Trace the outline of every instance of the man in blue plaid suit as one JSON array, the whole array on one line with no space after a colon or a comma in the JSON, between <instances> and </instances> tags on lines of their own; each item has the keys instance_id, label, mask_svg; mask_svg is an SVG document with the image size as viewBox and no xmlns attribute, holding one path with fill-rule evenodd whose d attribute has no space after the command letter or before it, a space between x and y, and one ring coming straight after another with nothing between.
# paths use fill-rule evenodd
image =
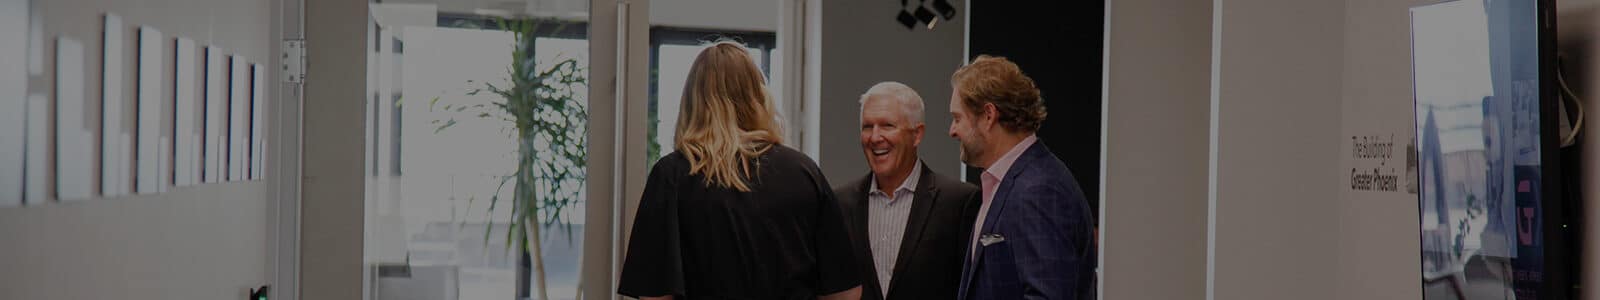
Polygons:
<instances>
[{"instance_id":1,"label":"man in blue plaid suit","mask_svg":"<svg viewBox=\"0 0 1600 300\"><path fill-rule=\"evenodd\" d=\"M1046 116L1045 106L1034 83L1013 63L1001 57L981 56L952 75L953 92L949 107L953 116L949 134L960 141L962 162L985 169L980 175L982 199L963 270L958 299L1093 299L1096 258L1093 239L1093 219L1084 196L1071 173L1034 134Z\"/></svg>"}]
</instances>

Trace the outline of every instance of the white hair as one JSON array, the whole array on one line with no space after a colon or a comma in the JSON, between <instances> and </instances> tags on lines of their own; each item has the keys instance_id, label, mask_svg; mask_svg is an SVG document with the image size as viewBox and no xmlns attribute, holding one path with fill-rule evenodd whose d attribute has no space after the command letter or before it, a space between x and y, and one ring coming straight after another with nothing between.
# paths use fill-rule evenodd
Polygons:
<instances>
[{"instance_id":1,"label":"white hair","mask_svg":"<svg viewBox=\"0 0 1600 300\"><path fill-rule=\"evenodd\" d=\"M925 111L923 100L912 88L902 83L890 81L877 83L869 88L867 92L861 95L859 101L863 109L869 100L881 97L896 100L902 108L902 111L907 120L909 120L913 126L923 124Z\"/></svg>"}]
</instances>

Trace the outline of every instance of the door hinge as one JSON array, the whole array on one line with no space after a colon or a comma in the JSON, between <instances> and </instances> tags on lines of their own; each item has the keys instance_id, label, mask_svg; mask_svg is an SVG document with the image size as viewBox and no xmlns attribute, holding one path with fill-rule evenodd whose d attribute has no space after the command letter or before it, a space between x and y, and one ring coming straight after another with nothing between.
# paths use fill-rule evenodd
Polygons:
<instances>
[{"instance_id":1,"label":"door hinge","mask_svg":"<svg viewBox=\"0 0 1600 300\"><path fill-rule=\"evenodd\" d=\"M283 41L282 56L282 67L283 81L287 83L293 83L300 84L304 83L306 75L306 61L305 40L301 39L292 39Z\"/></svg>"}]
</instances>

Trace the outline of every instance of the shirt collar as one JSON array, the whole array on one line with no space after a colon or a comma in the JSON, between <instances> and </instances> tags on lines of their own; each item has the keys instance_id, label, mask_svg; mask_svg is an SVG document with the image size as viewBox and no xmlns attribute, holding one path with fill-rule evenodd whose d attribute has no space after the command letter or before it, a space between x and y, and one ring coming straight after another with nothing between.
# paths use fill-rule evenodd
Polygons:
<instances>
[{"instance_id":1,"label":"shirt collar","mask_svg":"<svg viewBox=\"0 0 1600 300\"><path fill-rule=\"evenodd\" d=\"M920 159L914 166L909 175L896 191L896 193L907 192L914 192L922 172ZM878 187L876 179L876 173L870 180L869 194L884 194Z\"/></svg>"},{"instance_id":2,"label":"shirt collar","mask_svg":"<svg viewBox=\"0 0 1600 300\"><path fill-rule=\"evenodd\" d=\"M1036 135L1029 135L1011 148L1010 150L983 172L997 179L1003 179L1005 175L1024 151L1037 141Z\"/></svg>"}]
</instances>

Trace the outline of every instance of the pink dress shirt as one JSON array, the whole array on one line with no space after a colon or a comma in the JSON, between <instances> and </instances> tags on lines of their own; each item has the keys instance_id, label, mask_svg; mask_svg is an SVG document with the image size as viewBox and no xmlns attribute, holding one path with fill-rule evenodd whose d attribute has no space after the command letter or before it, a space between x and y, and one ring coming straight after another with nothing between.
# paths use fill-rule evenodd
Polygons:
<instances>
[{"instance_id":1,"label":"pink dress shirt","mask_svg":"<svg viewBox=\"0 0 1600 300\"><path fill-rule=\"evenodd\" d=\"M981 205L972 232L972 236L969 249L969 256L975 256L978 240L981 236L984 223L997 188L1001 183L1006 173L1023 152L1035 143L1037 139L1035 135L1030 135L1015 145L988 168L983 171L980 175L982 191Z\"/></svg>"}]
</instances>

